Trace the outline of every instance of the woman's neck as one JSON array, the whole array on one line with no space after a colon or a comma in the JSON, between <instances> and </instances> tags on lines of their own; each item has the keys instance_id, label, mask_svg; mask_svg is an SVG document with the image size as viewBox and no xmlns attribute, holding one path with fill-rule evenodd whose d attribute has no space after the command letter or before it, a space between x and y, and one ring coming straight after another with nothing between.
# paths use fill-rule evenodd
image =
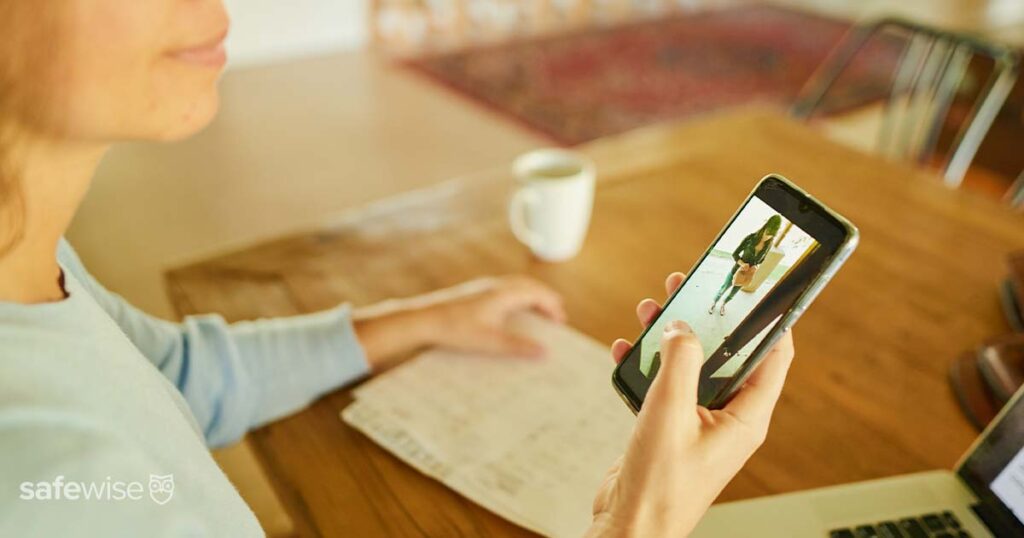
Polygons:
<instances>
[{"instance_id":1,"label":"woman's neck","mask_svg":"<svg viewBox=\"0 0 1024 538\"><path fill-rule=\"evenodd\" d=\"M36 303L60 300L65 296L60 283L60 270L56 258L56 250L88 188L92 176L107 147L106 145L44 139L30 139L20 148L17 167L21 173L18 180L19 192L23 202L22 238L6 252L0 255L0 302Z\"/></svg>"}]
</instances>

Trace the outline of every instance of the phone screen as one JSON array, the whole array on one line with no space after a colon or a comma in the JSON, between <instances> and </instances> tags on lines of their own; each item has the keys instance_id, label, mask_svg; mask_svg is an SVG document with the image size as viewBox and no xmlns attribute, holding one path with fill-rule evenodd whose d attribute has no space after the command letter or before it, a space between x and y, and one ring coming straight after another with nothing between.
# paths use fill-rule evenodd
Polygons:
<instances>
[{"instance_id":1,"label":"phone screen","mask_svg":"<svg viewBox=\"0 0 1024 538\"><path fill-rule=\"evenodd\" d=\"M780 182L773 186L766 180L744 204L665 306L662 313L639 338L619 368L617 376L641 402L660 367L660 342L665 324L673 320L686 320L700 340L705 354L699 390L701 403L707 405L737 376L742 375L764 341L841 245L846 231L815 203L809 203Z\"/></svg>"}]
</instances>

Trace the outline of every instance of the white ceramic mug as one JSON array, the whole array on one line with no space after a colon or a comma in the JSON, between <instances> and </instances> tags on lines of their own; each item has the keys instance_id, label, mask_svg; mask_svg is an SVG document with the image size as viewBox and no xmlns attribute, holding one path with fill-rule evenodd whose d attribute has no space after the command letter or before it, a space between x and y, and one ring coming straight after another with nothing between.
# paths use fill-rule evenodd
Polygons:
<instances>
[{"instance_id":1,"label":"white ceramic mug","mask_svg":"<svg viewBox=\"0 0 1024 538\"><path fill-rule=\"evenodd\" d=\"M540 259L546 261L564 261L576 255L581 248L588 229L592 209L596 175L594 163L588 158L573 151L552 148L535 150L519 156L513 163L513 170L517 183L517 189L510 202L509 211L510 226L517 239L523 243Z\"/></svg>"}]
</instances>

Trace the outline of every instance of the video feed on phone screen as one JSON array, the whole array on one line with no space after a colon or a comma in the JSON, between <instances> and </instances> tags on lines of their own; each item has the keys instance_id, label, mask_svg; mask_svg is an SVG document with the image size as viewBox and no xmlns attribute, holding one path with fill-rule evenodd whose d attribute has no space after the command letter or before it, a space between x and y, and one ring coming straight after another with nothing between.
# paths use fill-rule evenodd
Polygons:
<instances>
[{"instance_id":1,"label":"video feed on phone screen","mask_svg":"<svg viewBox=\"0 0 1024 538\"><path fill-rule=\"evenodd\" d=\"M660 365L659 345L665 323L679 319L686 321L700 339L705 355L702 378L726 380L736 374L814 274L809 265L820 267L820 260L809 260L819 247L814 238L757 197L753 197L746 204L700 264L693 270L682 287L637 345L639 371L645 377L652 380ZM784 283L788 293L774 293Z\"/></svg>"}]
</instances>

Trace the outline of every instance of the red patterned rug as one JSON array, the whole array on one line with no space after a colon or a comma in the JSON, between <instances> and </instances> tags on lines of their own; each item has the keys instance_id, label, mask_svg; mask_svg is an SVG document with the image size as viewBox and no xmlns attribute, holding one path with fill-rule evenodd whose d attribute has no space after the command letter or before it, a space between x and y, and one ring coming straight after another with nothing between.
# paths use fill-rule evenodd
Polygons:
<instances>
[{"instance_id":1,"label":"red patterned rug","mask_svg":"<svg viewBox=\"0 0 1024 538\"><path fill-rule=\"evenodd\" d=\"M849 28L846 22L770 6L731 8L647 21L622 26L459 51L409 61L407 65L489 107L505 113L561 143L574 144L657 122L684 118L730 106L755 102L787 106L823 59ZM885 94L899 54L899 47L871 47L841 79L828 103L833 110L870 102Z\"/></svg>"}]
</instances>

